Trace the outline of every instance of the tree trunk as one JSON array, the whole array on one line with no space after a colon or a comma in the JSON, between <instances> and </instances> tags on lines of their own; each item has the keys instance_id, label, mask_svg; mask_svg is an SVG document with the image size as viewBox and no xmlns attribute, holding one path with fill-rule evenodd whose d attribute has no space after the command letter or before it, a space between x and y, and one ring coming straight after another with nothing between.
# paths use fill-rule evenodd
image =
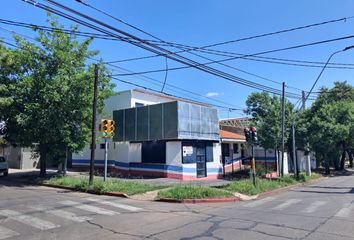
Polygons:
<instances>
[{"instance_id":1,"label":"tree trunk","mask_svg":"<svg viewBox=\"0 0 354 240\"><path fill-rule=\"evenodd\" d=\"M353 168L353 156L354 152L350 151L348 151L349 159L349 167L352 168Z\"/></svg>"},{"instance_id":2,"label":"tree trunk","mask_svg":"<svg viewBox=\"0 0 354 240\"><path fill-rule=\"evenodd\" d=\"M344 170L345 166L346 153L345 149L342 153L340 163L340 170Z\"/></svg>"},{"instance_id":3,"label":"tree trunk","mask_svg":"<svg viewBox=\"0 0 354 240\"><path fill-rule=\"evenodd\" d=\"M340 163L340 170L344 170L345 166L346 154L346 146L345 142L342 142L342 151Z\"/></svg>"},{"instance_id":4,"label":"tree trunk","mask_svg":"<svg viewBox=\"0 0 354 240\"><path fill-rule=\"evenodd\" d=\"M330 164L331 158L333 156L327 155L323 155L323 159L325 166L325 172L326 174L330 174L331 172Z\"/></svg>"},{"instance_id":5,"label":"tree trunk","mask_svg":"<svg viewBox=\"0 0 354 240\"><path fill-rule=\"evenodd\" d=\"M47 145L45 144L40 144L39 148L40 156L40 177L46 177L46 165L47 149Z\"/></svg>"}]
</instances>

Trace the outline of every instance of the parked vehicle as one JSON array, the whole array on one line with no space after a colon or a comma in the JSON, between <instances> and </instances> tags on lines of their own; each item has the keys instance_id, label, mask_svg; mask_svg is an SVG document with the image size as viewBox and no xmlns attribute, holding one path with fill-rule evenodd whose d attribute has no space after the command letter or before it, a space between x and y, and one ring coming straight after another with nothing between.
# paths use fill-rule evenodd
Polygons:
<instances>
[{"instance_id":1,"label":"parked vehicle","mask_svg":"<svg viewBox=\"0 0 354 240\"><path fill-rule=\"evenodd\" d=\"M5 158L6 157L0 156L0 173L3 173L4 176L7 176L8 174L8 164Z\"/></svg>"}]
</instances>

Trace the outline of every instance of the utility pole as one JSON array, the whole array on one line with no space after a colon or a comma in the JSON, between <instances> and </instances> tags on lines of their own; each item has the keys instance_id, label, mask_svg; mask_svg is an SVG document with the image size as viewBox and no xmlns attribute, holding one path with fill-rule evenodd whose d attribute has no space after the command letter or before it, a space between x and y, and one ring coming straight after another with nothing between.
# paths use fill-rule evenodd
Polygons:
<instances>
[{"instance_id":1,"label":"utility pole","mask_svg":"<svg viewBox=\"0 0 354 240\"><path fill-rule=\"evenodd\" d=\"M302 110L305 110L306 105L304 104L306 104L306 100L305 91L302 91Z\"/></svg>"},{"instance_id":2,"label":"utility pole","mask_svg":"<svg viewBox=\"0 0 354 240\"><path fill-rule=\"evenodd\" d=\"M92 126L91 133L92 131L91 148L90 168L89 179L89 183L90 187L93 183L94 165L95 158L96 140L96 116L97 96L98 76L98 66L99 65L95 64L94 73L94 92L92 108Z\"/></svg>"},{"instance_id":3,"label":"utility pole","mask_svg":"<svg viewBox=\"0 0 354 240\"><path fill-rule=\"evenodd\" d=\"M284 142L285 124L285 82L283 82L282 85L282 107L281 124L281 140L282 144L281 151L282 149L281 167L281 176L283 176L284 172L284 151L285 147Z\"/></svg>"}]
</instances>

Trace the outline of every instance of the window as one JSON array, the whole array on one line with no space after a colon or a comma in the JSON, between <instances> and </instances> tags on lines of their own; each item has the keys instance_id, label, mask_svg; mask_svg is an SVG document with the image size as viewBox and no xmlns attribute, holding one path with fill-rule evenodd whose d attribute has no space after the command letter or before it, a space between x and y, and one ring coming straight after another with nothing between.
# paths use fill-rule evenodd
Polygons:
<instances>
[{"instance_id":1,"label":"window","mask_svg":"<svg viewBox=\"0 0 354 240\"><path fill-rule=\"evenodd\" d=\"M6 161L4 157L0 157L0 162L5 162Z\"/></svg>"},{"instance_id":2,"label":"window","mask_svg":"<svg viewBox=\"0 0 354 240\"><path fill-rule=\"evenodd\" d=\"M192 163L196 163L197 155L197 150L199 154L205 153L206 162L212 162L214 161L213 156L213 143L211 142L202 142L192 141L184 140L186 141L182 141L182 163L185 164Z\"/></svg>"},{"instance_id":3,"label":"window","mask_svg":"<svg viewBox=\"0 0 354 240\"><path fill-rule=\"evenodd\" d=\"M245 148L244 144L241 144L241 158L244 158L245 156Z\"/></svg>"},{"instance_id":4,"label":"window","mask_svg":"<svg viewBox=\"0 0 354 240\"><path fill-rule=\"evenodd\" d=\"M230 153L230 147L228 143L222 143L222 156L224 156L229 157Z\"/></svg>"},{"instance_id":5,"label":"window","mask_svg":"<svg viewBox=\"0 0 354 240\"><path fill-rule=\"evenodd\" d=\"M166 162L166 142L164 141L146 141L142 142L142 163L158 163L165 164Z\"/></svg>"},{"instance_id":6,"label":"window","mask_svg":"<svg viewBox=\"0 0 354 240\"><path fill-rule=\"evenodd\" d=\"M103 143L100 144L100 149L105 149L105 144Z\"/></svg>"},{"instance_id":7,"label":"window","mask_svg":"<svg viewBox=\"0 0 354 240\"><path fill-rule=\"evenodd\" d=\"M235 154L239 153L239 145L237 144L233 144L233 153Z\"/></svg>"},{"instance_id":8,"label":"window","mask_svg":"<svg viewBox=\"0 0 354 240\"><path fill-rule=\"evenodd\" d=\"M143 103L135 102L135 107L143 107L145 105Z\"/></svg>"}]
</instances>

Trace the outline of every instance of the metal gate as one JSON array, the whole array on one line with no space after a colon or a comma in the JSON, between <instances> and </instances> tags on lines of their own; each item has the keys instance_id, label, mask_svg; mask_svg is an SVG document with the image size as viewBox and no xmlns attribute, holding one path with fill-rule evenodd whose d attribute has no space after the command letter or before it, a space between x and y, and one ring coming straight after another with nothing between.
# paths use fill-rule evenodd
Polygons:
<instances>
[{"instance_id":1,"label":"metal gate","mask_svg":"<svg viewBox=\"0 0 354 240\"><path fill-rule=\"evenodd\" d=\"M202 178L207 176L206 167L206 151L205 147L197 147L196 150L196 160L197 174L197 178Z\"/></svg>"}]
</instances>

